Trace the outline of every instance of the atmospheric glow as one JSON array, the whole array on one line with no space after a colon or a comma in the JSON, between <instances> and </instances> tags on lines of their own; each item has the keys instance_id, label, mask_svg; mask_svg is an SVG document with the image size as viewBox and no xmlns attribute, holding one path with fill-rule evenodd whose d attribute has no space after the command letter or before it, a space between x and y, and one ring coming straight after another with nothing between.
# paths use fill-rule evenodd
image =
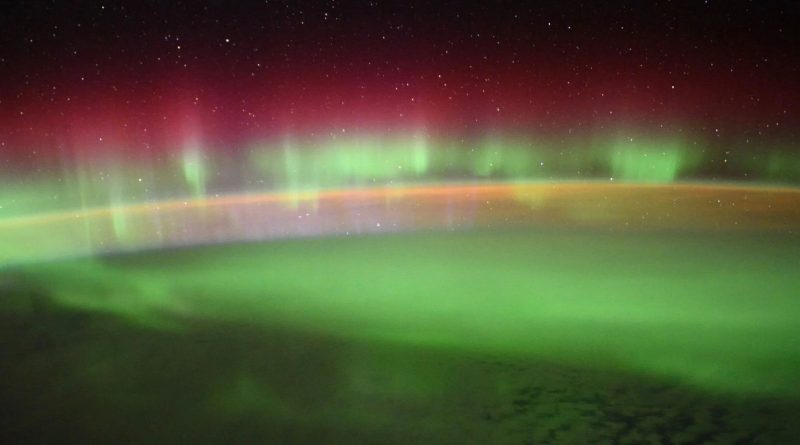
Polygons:
<instances>
[{"instance_id":1,"label":"atmospheric glow","mask_svg":"<svg viewBox=\"0 0 800 445\"><path fill-rule=\"evenodd\" d=\"M800 436L800 74L800 10L790 2L590 2L507 0L500 2L257 1L87 2L8 0L0 18L0 443L600 444L795 444Z\"/></svg>"}]
</instances>

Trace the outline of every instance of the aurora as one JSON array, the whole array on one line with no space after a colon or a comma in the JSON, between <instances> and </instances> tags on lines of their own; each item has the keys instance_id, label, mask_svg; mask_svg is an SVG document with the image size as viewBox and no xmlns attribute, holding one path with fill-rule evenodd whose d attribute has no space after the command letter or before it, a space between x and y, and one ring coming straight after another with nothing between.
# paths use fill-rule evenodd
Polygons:
<instances>
[{"instance_id":1,"label":"aurora","mask_svg":"<svg viewBox=\"0 0 800 445\"><path fill-rule=\"evenodd\" d=\"M80 155L52 171L42 170L21 180L14 175L2 188L2 217L17 216L57 210L82 209L180 198L197 199L244 191L252 193L309 191L337 188L478 181L563 181L590 180L664 184L708 180L705 172L721 158L709 146L701 149L677 138L632 136L623 138L617 135L574 138L566 141L519 136L462 139L430 137L419 134L411 137L387 137L285 138L275 142L265 141L246 144L241 148L223 152L206 148L198 141L190 142L177 159L161 163L155 158L126 159L120 156ZM729 183L745 174L748 183L783 185L800 181L791 159L778 148L766 148L768 155L761 160L728 158L716 170L715 180Z\"/></svg>"},{"instance_id":2,"label":"aurora","mask_svg":"<svg viewBox=\"0 0 800 445\"><path fill-rule=\"evenodd\" d=\"M800 436L800 37L800 10L787 2L530 2L307 1L71 2L9 0L0 12L0 443L554 444L794 444Z\"/></svg>"}]
</instances>

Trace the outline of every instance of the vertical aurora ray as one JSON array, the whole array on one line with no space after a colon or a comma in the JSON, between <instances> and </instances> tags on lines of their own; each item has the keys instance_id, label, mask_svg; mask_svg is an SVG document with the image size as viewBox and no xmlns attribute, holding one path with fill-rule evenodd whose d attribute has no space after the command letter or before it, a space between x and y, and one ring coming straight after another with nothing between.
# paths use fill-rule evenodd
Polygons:
<instances>
[{"instance_id":1,"label":"vertical aurora ray","mask_svg":"<svg viewBox=\"0 0 800 445\"><path fill-rule=\"evenodd\" d=\"M412 151L412 162L413 170L417 177L421 177L426 174L430 164L429 141L427 136L420 133L418 133L413 136Z\"/></svg>"},{"instance_id":2,"label":"vertical aurora ray","mask_svg":"<svg viewBox=\"0 0 800 445\"><path fill-rule=\"evenodd\" d=\"M77 201L75 205L80 212L85 215L89 207L88 187L90 187L88 175L83 159L72 153L71 156L62 155L61 161L62 165L59 175L64 183L67 190L77 194ZM93 239L92 228L88 218L84 216L81 219L83 230L82 232L84 240L86 246L93 246Z\"/></svg>"},{"instance_id":3,"label":"vertical aurora ray","mask_svg":"<svg viewBox=\"0 0 800 445\"><path fill-rule=\"evenodd\" d=\"M316 178L303 172L301 154L298 150L293 141L287 138L283 141L282 158L283 172L277 173L280 183L279 187L288 191L291 195L290 206L295 210L299 209L301 199L303 194L309 191L306 189L312 188ZM266 160L268 173L275 171L271 169L274 161L270 160ZM274 166L280 166L281 164L275 162ZM267 180L275 180L268 177Z\"/></svg>"},{"instance_id":4,"label":"vertical aurora ray","mask_svg":"<svg viewBox=\"0 0 800 445\"><path fill-rule=\"evenodd\" d=\"M181 166L184 178L190 189L190 193L194 198L199 199L206 195L206 168L204 155L199 145L196 141L191 141L185 145L182 151L181 162Z\"/></svg>"},{"instance_id":5,"label":"vertical aurora ray","mask_svg":"<svg viewBox=\"0 0 800 445\"><path fill-rule=\"evenodd\" d=\"M689 153L680 141L668 140L663 141L634 138L616 140L611 145L609 160L611 173L613 177L628 181L641 182L653 182L666 183L675 181L681 173L687 170L690 165Z\"/></svg>"},{"instance_id":6,"label":"vertical aurora ray","mask_svg":"<svg viewBox=\"0 0 800 445\"><path fill-rule=\"evenodd\" d=\"M109 208L110 215L111 229L114 237L120 245L129 245L134 241L131 237L133 228L125 210L126 206L131 203L143 201L143 197L133 189L134 183L131 177L135 171L136 167L132 165L126 165L124 159L114 153L110 153L102 158L93 161L97 181L94 186L100 189L96 191L104 190L105 196L101 199L105 202L100 208Z\"/></svg>"}]
</instances>

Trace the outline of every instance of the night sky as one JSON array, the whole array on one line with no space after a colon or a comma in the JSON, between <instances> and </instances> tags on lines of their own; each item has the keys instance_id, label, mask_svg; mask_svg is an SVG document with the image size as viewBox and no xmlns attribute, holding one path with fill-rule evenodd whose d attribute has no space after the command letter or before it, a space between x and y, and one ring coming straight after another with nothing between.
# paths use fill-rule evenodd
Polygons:
<instances>
[{"instance_id":1,"label":"night sky","mask_svg":"<svg viewBox=\"0 0 800 445\"><path fill-rule=\"evenodd\" d=\"M417 177L436 182L443 178L546 179L711 180L792 183L800 182L800 71L799 6L793 2L694 1L690 2L276 2L82 2L24 1L5 5L0 24L0 181L18 194L49 194L52 189L72 190L109 179L123 189L106 201L141 201L176 195L318 185L349 185L365 178L386 184L377 160L387 144L408 145L422 138L427 164L416 164ZM350 166L329 174L250 168L286 152L287 140L299 166L331 164L317 153L339 150L343 164L366 163L366 173L354 180ZM491 155L476 159L461 154L461 165L428 159L450 147L469 154L489 143ZM370 159L330 146L335 143L368 148ZM136 193L131 187L144 182L150 188ZM31 204L17 214L50 205ZM655 155L670 158L653 165ZM62 196L62 208L75 204ZM508 139L517 141L509 155Z\"/></svg>"},{"instance_id":2,"label":"night sky","mask_svg":"<svg viewBox=\"0 0 800 445\"><path fill-rule=\"evenodd\" d=\"M478 2L468 7L458 2L211 2L201 7L198 2L87 2L77 7L70 2L30 1L4 7L0 39L0 101L4 156L33 156L31 143L53 152L61 145L92 138L121 139L133 149L158 143L194 124L212 136L226 141L271 134L322 132L344 129L405 131L422 127L435 132L474 132L504 130L569 132L623 125L696 132L699 137L748 138L755 144L767 138L796 135L800 97L800 55L797 29L798 5L791 2L534 2Z\"/></svg>"}]
</instances>

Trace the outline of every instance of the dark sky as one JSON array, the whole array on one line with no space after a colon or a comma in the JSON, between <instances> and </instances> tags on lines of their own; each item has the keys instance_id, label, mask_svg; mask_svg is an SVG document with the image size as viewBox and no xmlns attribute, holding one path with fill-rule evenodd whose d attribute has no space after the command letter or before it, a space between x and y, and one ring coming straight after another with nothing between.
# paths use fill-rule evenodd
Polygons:
<instances>
[{"instance_id":1,"label":"dark sky","mask_svg":"<svg viewBox=\"0 0 800 445\"><path fill-rule=\"evenodd\" d=\"M162 145L202 128L204 137L223 146L263 135L323 133L332 130L408 132L423 127L427 132L452 134L509 131L533 133L589 132L618 127L633 127L645 132L678 132L737 140L778 139L796 141L800 122L800 15L797 1L681 1L571 2L549 2L341 2L337 1L85 2L23 1L4 6L0 25L0 158L54 152L67 145L104 138L122 145Z\"/></svg>"}]
</instances>

